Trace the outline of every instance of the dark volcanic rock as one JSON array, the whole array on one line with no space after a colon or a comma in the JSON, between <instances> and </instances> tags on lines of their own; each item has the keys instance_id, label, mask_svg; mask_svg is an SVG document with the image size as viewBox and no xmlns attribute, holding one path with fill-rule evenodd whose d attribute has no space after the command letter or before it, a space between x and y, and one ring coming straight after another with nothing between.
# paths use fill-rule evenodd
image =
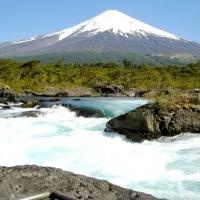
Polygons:
<instances>
[{"instance_id":1,"label":"dark volcanic rock","mask_svg":"<svg viewBox=\"0 0 200 200\"><path fill-rule=\"evenodd\" d=\"M26 166L6 167L0 167L0 200L13 200L23 198L32 195L49 191L58 191L75 198L75 199L90 200L92 199L97 200L155 200L158 199L150 195L134 191L129 189L125 189L115 185L103 180L99 180L80 175L78 175L58 169L54 168L46 167L30 166Z\"/></svg>"},{"instance_id":2,"label":"dark volcanic rock","mask_svg":"<svg viewBox=\"0 0 200 200\"><path fill-rule=\"evenodd\" d=\"M162 136L174 136L185 132L200 133L200 114L199 110L195 106L195 110L193 107L189 108L177 108L171 109L160 106L157 102L153 104L149 104L141 107L137 109L115 118L111 119L107 124L106 131L112 131L117 132L126 136L133 141L140 142L144 140L151 140L156 139Z\"/></svg>"},{"instance_id":3,"label":"dark volcanic rock","mask_svg":"<svg viewBox=\"0 0 200 200\"><path fill-rule=\"evenodd\" d=\"M5 88L0 88L0 97L2 98L6 98L7 101L11 102L15 102L15 98L17 95L17 93L15 91L8 87L3 87Z\"/></svg>"},{"instance_id":4,"label":"dark volcanic rock","mask_svg":"<svg viewBox=\"0 0 200 200\"><path fill-rule=\"evenodd\" d=\"M107 83L108 84L93 87L93 88L95 92L104 96L118 96L125 95L124 88L123 86L118 86L113 84Z\"/></svg>"},{"instance_id":5,"label":"dark volcanic rock","mask_svg":"<svg viewBox=\"0 0 200 200\"><path fill-rule=\"evenodd\" d=\"M71 111L75 112L78 117L81 116L87 118L93 117L97 118L101 118L105 117L104 113L101 110L88 108L84 107L79 107L69 104L67 105L63 105L66 107Z\"/></svg>"},{"instance_id":6,"label":"dark volcanic rock","mask_svg":"<svg viewBox=\"0 0 200 200\"><path fill-rule=\"evenodd\" d=\"M2 106L3 111L4 110L7 110L11 108L9 105L4 105L6 106Z\"/></svg>"}]
</instances>

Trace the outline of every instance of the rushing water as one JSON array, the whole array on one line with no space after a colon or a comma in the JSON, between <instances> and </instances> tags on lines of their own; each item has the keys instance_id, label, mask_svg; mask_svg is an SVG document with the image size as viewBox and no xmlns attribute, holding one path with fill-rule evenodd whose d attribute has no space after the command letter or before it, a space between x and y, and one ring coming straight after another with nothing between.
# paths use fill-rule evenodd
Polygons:
<instances>
[{"instance_id":1,"label":"rushing water","mask_svg":"<svg viewBox=\"0 0 200 200\"><path fill-rule=\"evenodd\" d=\"M61 103L70 101L74 105L82 107L88 107L92 109L99 109L105 114L106 118L91 118L77 117L75 113L69 111L66 107L50 102L48 107L36 109L21 108L17 105L12 105L11 109L3 109L0 104L0 165L10 166L22 164L37 164L37 165L58 167L70 171L103 179L106 179L113 183L132 189L149 193L158 197L163 197L174 200L200 200L200 135L186 134L171 138L163 138L157 141L146 141L142 143L135 143L128 141L123 137L113 133L104 133L105 124L111 117L119 115L146 103L146 101L137 99L113 98L86 98L79 101L65 100ZM23 111L36 111L40 111L40 115L36 118L19 116Z\"/></svg>"}]
</instances>

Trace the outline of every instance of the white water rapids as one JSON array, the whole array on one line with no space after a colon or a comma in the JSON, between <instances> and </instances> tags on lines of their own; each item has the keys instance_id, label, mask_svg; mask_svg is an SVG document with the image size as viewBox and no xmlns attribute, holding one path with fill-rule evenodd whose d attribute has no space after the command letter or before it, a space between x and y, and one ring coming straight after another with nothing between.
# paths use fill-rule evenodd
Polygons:
<instances>
[{"instance_id":1,"label":"white water rapids","mask_svg":"<svg viewBox=\"0 0 200 200\"><path fill-rule=\"evenodd\" d=\"M135 99L99 98L88 98L76 102L81 106L95 107L102 110L107 117L103 118L90 118L78 117L67 108L60 105L56 105L45 108L34 108L30 109L13 106L9 109L3 109L0 104L0 166L10 166L26 164L35 164L45 166L59 167L65 170L98 178L107 180L118 185L151 194L157 197L167 198L173 200L200 200L200 135L185 134L171 138L165 138L155 141L146 141L142 143L135 143L128 141L123 137L115 133L104 133L105 124L111 117L119 115L135 108L147 102L144 100ZM23 112L31 110L41 112L37 118L19 116Z\"/></svg>"}]
</instances>

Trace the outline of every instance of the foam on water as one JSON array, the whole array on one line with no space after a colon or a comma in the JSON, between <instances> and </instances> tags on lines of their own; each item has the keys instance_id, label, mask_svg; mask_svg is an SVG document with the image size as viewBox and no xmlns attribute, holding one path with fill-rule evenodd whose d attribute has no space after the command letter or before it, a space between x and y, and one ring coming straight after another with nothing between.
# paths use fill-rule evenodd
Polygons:
<instances>
[{"instance_id":1,"label":"foam on water","mask_svg":"<svg viewBox=\"0 0 200 200\"><path fill-rule=\"evenodd\" d=\"M70 112L67 108L58 105L50 108L43 108L39 109L42 114L38 118L18 117L10 117L19 113L30 110L33 111L38 108L28 109L14 107L10 110L0 110L0 165L12 166L22 164L33 164L57 167L74 172L108 180L118 185L153 194L158 197L163 197L176 200L200 199L200 170L199 166L200 160L200 135L185 134L171 138L162 138L157 141L138 143L133 143L118 135L113 133L103 133L108 118L89 118L77 117L74 112ZM140 102L131 100L121 100L123 102L127 102L120 107L120 100L115 101L110 102L110 108L118 113L123 111L126 106L125 113L128 107L136 107ZM104 107L106 100L101 100L105 102L97 101L98 106ZM140 104L145 103L141 101Z\"/></svg>"}]
</instances>

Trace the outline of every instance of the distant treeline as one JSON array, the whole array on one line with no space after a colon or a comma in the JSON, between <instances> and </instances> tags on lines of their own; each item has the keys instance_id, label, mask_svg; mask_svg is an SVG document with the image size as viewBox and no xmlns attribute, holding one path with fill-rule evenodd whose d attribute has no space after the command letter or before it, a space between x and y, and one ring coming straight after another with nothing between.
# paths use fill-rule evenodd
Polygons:
<instances>
[{"instance_id":1,"label":"distant treeline","mask_svg":"<svg viewBox=\"0 0 200 200\"><path fill-rule=\"evenodd\" d=\"M200 88L200 63L184 65L183 66L169 65L163 65L159 67L153 65L141 64L136 65L125 59L122 64L110 63L75 64L65 64L64 59L59 59L55 64L43 64L38 60L34 60L26 62L22 62L2 59L0 62L0 85L1 87L6 85L17 91L23 91L27 90L38 91L42 91L48 87L65 88L84 87L91 88L109 83L124 86L125 89L134 88L142 89L175 88L185 89Z\"/></svg>"},{"instance_id":2,"label":"distant treeline","mask_svg":"<svg viewBox=\"0 0 200 200\"><path fill-rule=\"evenodd\" d=\"M102 62L103 63L114 62L119 64L123 64L124 60L127 60L133 64L146 64L151 65L162 66L163 64L172 65L178 65L187 64L191 62L194 62L199 59L199 58L192 56L182 56L178 58L165 57L161 56L143 55L139 55L134 53L118 52L97 52L93 51L91 52L87 52L83 51L85 52L68 52L60 54L56 54L38 55L33 56L19 57L15 58L16 60L23 61L36 60L34 59L39 60L43 63L49 64L50 63L54 63L59 59L57 58L63 59L66 64L75 63L83 64L86 63Z\"/></svg>"}]
</instances>

